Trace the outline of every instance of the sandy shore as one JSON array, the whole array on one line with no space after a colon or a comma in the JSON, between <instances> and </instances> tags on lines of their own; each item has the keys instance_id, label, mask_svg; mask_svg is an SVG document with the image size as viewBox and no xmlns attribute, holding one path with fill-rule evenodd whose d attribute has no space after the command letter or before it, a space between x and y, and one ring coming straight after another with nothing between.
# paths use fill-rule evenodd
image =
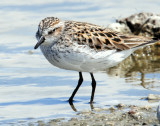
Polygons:
<instances>
[{"instance_id":1,"label":"sandy shore","mask_svg":"<svg viewBox=\"0 0 160 126\"><path fill-rule=\"evenodd\" d=\"M106 109L102 108L95 108L91 111L87 111L77 112L77 114L73 117L70 119L66 121L66 119L65 118L61 118L53 119L46 123L47 122L40 121L42 120L37 121L38 126L80 126L140 126L144 125L149 126L160 126L157 117L156 107L146 106L138 106L130 105L130 106L122 104L118 104L118 105L107 108ZM32 125L31 123L30 126Z\"/></svg>"}]
</instances>

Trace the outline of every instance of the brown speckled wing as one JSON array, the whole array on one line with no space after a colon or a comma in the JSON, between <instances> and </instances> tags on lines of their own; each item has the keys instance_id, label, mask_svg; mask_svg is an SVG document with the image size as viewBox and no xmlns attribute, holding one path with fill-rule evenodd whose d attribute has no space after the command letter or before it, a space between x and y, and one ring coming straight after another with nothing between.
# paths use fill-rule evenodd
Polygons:
<instances>
[{"instance_id":1,"label":"brown speckled wing","mask_svg":"<svg viewBox=\"0 0 160 126\"><path fill-rule=\"evenodd\" d=\"M124 43L130 48L133 48L145 45L153 43L158 40L153 40L152 38L148 37L139 36L129 35L119 35L120 38L123 39Z\"/></svg>"},{"instance_id":2,"label":"brown speckled wing","mask_svg":"<svg viewBox=\"0 0 160 126\"><path fill-rule=\"evenodd\" d=\"M69 30L73 29L71 30L73 31L68 33L72 33L72 40L73 42L77 42L80 45L88 45L91 49L95 49L96 51L105 50L110 50L115 49L119 51L128 49L133 48L140 45L144 43L148 43L150 39L149 39L142 37L134 36L120 35L120 34L109 29L103 28L99 26L92 24L81 22L73 22L73 21L67 24L70 26L73 26L68 29Z\"/></svg>"}]
</instances>

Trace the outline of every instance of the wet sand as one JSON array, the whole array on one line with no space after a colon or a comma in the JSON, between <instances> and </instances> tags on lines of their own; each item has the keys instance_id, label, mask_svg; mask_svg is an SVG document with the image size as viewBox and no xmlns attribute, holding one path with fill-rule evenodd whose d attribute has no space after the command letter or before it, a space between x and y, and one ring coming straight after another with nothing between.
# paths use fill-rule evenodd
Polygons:
<instances>
[{"instance_id":1,"label":"wet sand","mask_svg":"<svg viewBox=\"0 0 160 126\"><path fill-rule=\"evenodd\" d=\"M75 116L68 120L64 119L66 118L61 118L53 119L47 122L42 121L40 120L35 123L38 124L38 126L74 126L72 125L79 126L140 126L144 125L149 126L160 126L160 125L157 118L157 114L156 110L157 108L149 106L139 106L129 105L119 104L115 106L111 106L110 108L94 108L93 110L89 111L87 111L77 112ZM35 125L31 123L30 123L29 125Z\"/></svg>"}]
</instances>

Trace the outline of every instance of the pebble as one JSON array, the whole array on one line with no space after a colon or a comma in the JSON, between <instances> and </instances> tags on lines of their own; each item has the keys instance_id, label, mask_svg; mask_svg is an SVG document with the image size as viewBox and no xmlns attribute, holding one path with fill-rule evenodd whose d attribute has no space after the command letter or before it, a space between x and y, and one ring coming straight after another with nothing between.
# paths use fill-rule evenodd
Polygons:
<instances>
[{"instance_id":1,"label":"pebble","mask_svg":"<svg viewBox=\"0 0 160 126\"><path fill-rule=\"evenodd\" d=\"M125 104L119 103L121 104L116 105L117 108L120 108L125 107Z\"/></svg>"},{"instance_id":2,"label":"pebble","mask_svg":"<svg viewBox=\"0 0 160 126\"><path fill-rule=\"evenodd\" d=\"M146 106L142 107L139 108L147 110L151 109L151 106Z\"/></svg>"},{"instance_id":3,"label":"pebble","mask_svg":"<svg viewBox=\"0 0 160 126\"><path fill-rule=\"evenodd\" d=\"M109 109L112 111L116 110L112 105Z\"/></svg>"},{"instance_id":4,"label":"pebble","mask_svg":"<svg viewBox=\"0 0 160 126\"><path fill-rule=\"evenodd\" d=\"M76 118L72 118L68 121L78 121L78 119Z\"/></svg>"},{"instance_id":5,"label":"pebble","mask_svg":"<svg viewBox=\"0 0 160 126\"><path fill-rule=\"evenodd\" d=\"M45 126L45 123L42 121L40 120L36 123L38 123L38 126Z\"/></svg>"},{"instance_id":6,"label":"pebble","mask_svg":"<svg viewBox=\"0 0 160 126\"><path fill-rule=\"evenodd\" d=\"M34 53L32 52L34 51L30 50L29 49L28 54L32 55Z\"/></svg>"},{"instance_id":7,"label":"pebble","mask_svg":"<svg viewBox=\"0 0 160 126\"><path fill-rule=\"evenodd\" d=\"M102 110L99 108L93 108L95 109L93 110L98 112Z\"/></svg>"},{"instance_id":8,"label":"pebble","mask_svg":"<svg viewBox=\"0 0 160 126\"><path fill-rule=\"evenodd\" d=\"M160 100L160 95L150 94L149 94L147 98L149 100Z\"/></svg>"},{"instance_id":9,"label":"pebble","mask_svg":"<svg viewBox=\"0 0 160 126\"><path fill-rule=\"evenodd\" d=\"M113 24L109 24L108 27L109 28L113 30L114 31L121 32L125 34L126 33L130 33L131 35L131 32L129 28L129 27L124 24L116 23L111 23Z\"/></svg>"}]
</instances>

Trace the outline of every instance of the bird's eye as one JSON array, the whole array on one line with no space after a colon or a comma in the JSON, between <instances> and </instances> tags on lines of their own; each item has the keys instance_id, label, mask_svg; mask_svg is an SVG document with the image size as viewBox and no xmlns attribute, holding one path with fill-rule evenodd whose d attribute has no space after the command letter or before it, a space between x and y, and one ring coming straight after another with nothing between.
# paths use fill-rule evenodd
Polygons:
<instances>
[{"instance_id":1,"label":"bird's eye","mask_svg":"<svg viewBox=\"0 0 160 126\"><path fill-rule=\"evenodd\" d=\"M54 31L49 31L48 34L52 34L53 32Z\"/></svg>"},{"instance_id":2,"label":"bird's eye","mask_svg":"<svg viewBox=\"0 0 160 126\"><path fill-rule=\"evenodd\" d=\"M55 32L56 29L51 30L54 32Z\"/></svg>"},{"instance_id":3,"label":"bird's eye","mask_svg":"<svg viewBox=\"0 0 160 126\"><path fill-rule=\"evenodd\" d=\"M50 31L49 30L48 34L53 34L51 33L55 32L56 29L54 29Z\"/></svg>"}]
</instances>

